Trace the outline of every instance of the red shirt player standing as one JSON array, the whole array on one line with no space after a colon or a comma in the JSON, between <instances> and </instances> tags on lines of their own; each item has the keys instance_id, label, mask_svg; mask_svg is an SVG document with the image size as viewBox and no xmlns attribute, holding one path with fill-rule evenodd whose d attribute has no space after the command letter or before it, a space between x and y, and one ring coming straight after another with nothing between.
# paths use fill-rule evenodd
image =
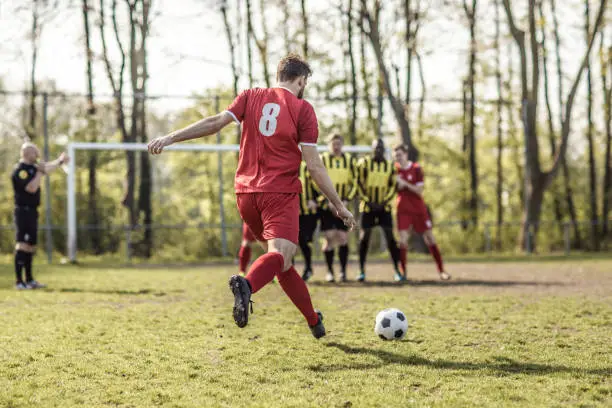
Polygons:
<instances>
[{"instance_id":1,"label":"red shirt player standing","mask_svg":"<svg viewBox=\"0 0 612 408\"><path fill-rule=\"evenodd\" d=\"M398 191L397 206L397 221L400 238L400 265L402 272L406 277L406 267L407 249L410 233L414 231L422 236L437 264L439 275L442 280L447 280L452 277L444 269L441 255L432 232L432 224L426 206L422 197L424 184L424 177L422 169L419 164L408 160L408 148L404 145L397 145L394 150L398 173L397 180Z\"/></svg>"},{"instance_id":2,"label":"red shirt player standing","mask_svg":"<svg viewBox=\"0 0 612 408\"><path fill-rule=\"evenodd\" d=\"M336 192L317 151L318 125L313 107L302 98L311 70L308 64L297 55L291 53L279 62L277 73L278 87L249 89L239 94L226 111L214 116L203 119L183 129L151 141L148 147L151 154L160 154L164 147L174 143L214 134L233 121L243 124L239 159L235 180L238 209L243 220L256 238L267 246L267 252L253 263L246 278L235 274L230 279L229 284L235 298L232 316L239 327L247 326L251 294L257 292L276 276L282 288L306 319L314 337L319 338L326 334L322 321L322 314L314 309L305 283L292 266L292 258L297 248L299 227L299 194L302 190L298 175L302 155L314 182L337 209L337 215L351 229L355 224L353 216L346 208Z\"/></svg>"}]
</instances>

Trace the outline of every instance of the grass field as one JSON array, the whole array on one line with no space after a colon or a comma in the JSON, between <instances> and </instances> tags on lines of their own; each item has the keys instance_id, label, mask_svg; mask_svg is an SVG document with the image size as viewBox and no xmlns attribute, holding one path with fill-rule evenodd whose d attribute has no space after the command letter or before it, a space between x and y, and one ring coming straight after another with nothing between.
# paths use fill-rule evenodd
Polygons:
<instances>
[{"instance_id":1,"label":"grass field","mask_svg":"<svg viewBox=\"0 0 612 408\"><path fill-rule=\"evenodd\" d=\"M328 285L319 280L324 273L320 266L310 287L317 307L324 311L328 337L316 342L301 317L277 285L270 285L254 296L255 313L246 329L237 329L230 315L233 300L226 283L233 267L115 269L69 266L39 267L38 278L49 285L47 290L18 292L12 289L13 277L10 266L1 266L0 303L0 407L68 407L72 406L173 407L257 406L261 407L520 406L612 406L612 260L584 261L455 263L448 265L455 279L447 284L438 282L432 264L413 264L410 284L399 286L390 282L391 272L385 264L370 266L369 284ZM373 333L374 316L385 307L396 307L408 314L410 329L404 342L382 342Z\"/></svg>"}]
</instances>

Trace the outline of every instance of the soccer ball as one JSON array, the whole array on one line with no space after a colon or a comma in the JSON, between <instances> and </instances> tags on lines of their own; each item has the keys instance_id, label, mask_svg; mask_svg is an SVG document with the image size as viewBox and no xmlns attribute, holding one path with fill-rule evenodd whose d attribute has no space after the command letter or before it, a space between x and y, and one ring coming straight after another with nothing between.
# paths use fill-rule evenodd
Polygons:
<instances>
[{"instance_id":1,"label":"soccer ball","mask_svg":"<svg viewBox=\"0 0 612 408\"><path fill-rule=\"evenodd\" d=\"M408 328L408 323L405 314L397 308L391 308L380 311L376 317L376 321L374 329L375 333L383 340L401 340L405 335Z\"/></svg>"}]
</instances>

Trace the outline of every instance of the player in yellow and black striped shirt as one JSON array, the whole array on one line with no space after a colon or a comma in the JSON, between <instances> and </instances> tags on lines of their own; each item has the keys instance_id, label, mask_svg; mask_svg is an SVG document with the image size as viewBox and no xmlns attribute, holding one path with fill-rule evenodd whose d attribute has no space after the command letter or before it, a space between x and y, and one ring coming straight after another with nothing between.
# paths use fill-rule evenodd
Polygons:
<instances>
[{"instance_id":1,"label":"player in yellow and black striped shirt","mask_svg":"<svg viewBox=\"0 0 612 408\"><path fill-rule=\"evenodd\" d=\"M306 281L313 275L312 267L312 250L310 246L313 240L313 236L317 225L318 217L318 204L317 199L319 194L309 173L305 162L302 160L299 170L299 178L302 185L302 192L300 196L299 236L299 245L303 255L305 264L305 268L301 277Z\"/></svg>"},{"instance_id":2,"label":"player in yellow and black striped shirt","mask_svg":"<svg viewBox=\"0 0 612 408\"><path fill-rule=\"evenodd\" d=\"M332 134L328 139L329 151L322 154L321 158L340 198L344 201L345 206L354 198L357 192L356 177L356 159L349 154L343 152L344 138L338 134ZM346 270L348 259L348 237L347 228L342 221L335 216L335 209L321 196L321 229L325 235L325 242L323 248L328 269L326 280L331 283L335 281L333 266L335 247L339 248L338 252L341 266L341 281L346 281Z\"/></svg>"},{"instance_id":3,"label":"player in yellow and black striped shirt","mask_svg":"<svg viewBox=\"0 0 612 408\"><path fill-rule=\"evenodd\" d=\"M385 158L385 149L384 142L380 139L373 142L373 155L362 158L358 164L358 188L360 196L361 226L359 249L360 274L356 280L363 282L365 278L365 264L372 228L379 225L383 230L395 270L395 279L399 281L405 279L398 269L399 255L399 250L393 234L392 207L392 201L396 193L396 170L393 162Z\"/></svg>"}]
</instances>

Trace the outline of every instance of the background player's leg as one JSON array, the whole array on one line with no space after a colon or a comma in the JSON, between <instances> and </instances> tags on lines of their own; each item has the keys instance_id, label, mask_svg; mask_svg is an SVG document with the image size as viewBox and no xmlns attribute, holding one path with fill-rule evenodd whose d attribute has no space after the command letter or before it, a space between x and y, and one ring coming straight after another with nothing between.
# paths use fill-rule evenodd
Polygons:
<instances>
[{"instance_id":1,"label":"background player's leg","mask_svg":"<svg viewBox=\"0 0 612 408\"><path fill-rule=\"evenodd\" d=\"M327 282L333 282L335 279L333 267L335 253L336 229L331 229L326 231L325 232L325 241L323 249L324 254L328 270L326 278Z\"/></svg>"},{"instance_id":2,"label":"background player's leg","mask_svg":"<svg viewBox=\"0 0 612 408\"><path fill-rule=\"evenodd\" d=\"M339 250L338 250L341 268L341 281L346 281L346 275L348 259L349 252L348 243L348 233L345 231L338 230L337 233L338 240Z\"/></svg>"},{"instance_id":3,"label":"background player's leg","mask_svg":"<svg viewBox=\"0 0 612 408\"><path fill-rule=\"evenodd\" d=\"M428 247L430 252L436 263L441 279L446 280L450 279L451 277L444 269L442 257L438 247L436 243L431 229L429 229L423 233L423 238L425 242Z\"/></svg>"},{"instance_id":4,"label":"background player's leg","mask_svg":"<svg viewBox=\"0 0 612 408\"><path fill-rule=\"evenodd\" d=\"M359 256L360 274L357 279L359 281L365 280L365 264L367 257L367 253L369 248L369 244L371 235L371 228L362 228L360 232L359 252Z\"/></svg>"},{"instance_id":5,"label":"background player's leg","mask_svg":"<svg viewBox=\"0 0 612 408\"><path fill-rule=\"evenodd\" d=\"M21 243L17 243L15 251L14 260L16 279L16 289L26 289L24 280L23 282L22 271L25 266L28 253L22 249L23 245L28 245Z\"/></svg>"},{"instance_id":6,"label":"background player's leg","mask_svg":"<svg viewBox=\"0 0 612 408\"><path fill-rule=\"evenodd\" d=\"M299 240L299 244L302 254L304 258L305 267L303 275L304 280L308 280L312 274L312 250L309 243L306 238L306 237L301 234Z\"/></svg>"},{"instance_id":7,"label":"background player's leg","mask_svg":"<svg viewBox=\"0 0 612 408\"><path fill-rule=\"evenodd\" d=\"M399 247L400 269L405 278L407 274L407 267L406 269L407 259L407 254L408 242L410 235L409 230L404 229L399 231L399 238L400 240Z\"/></svg>"},{"instance_id":8,"label":"background player's leg","mask_svg":"<svg viewBox=\"0 0 612 408\"><path fill-rule=\"evenodd\" d=\"M384 227L383 230L389 253L392 260L395 273L395 280L401 281L405 279L403 275L401 274L398 266L399 262L399 250L393 232L392 228Z\"/></svg>"},{"instance_id":9,"label":"background player's leg","mask_svg":"<svg viewBox=\"0 0 612 408\"><path fill-rule=\"evenodd\" d=\"M24 266L25 272L25 279L27 284L31 284L35 281L33 277L32 269L32 265L34 250L33 246L31 250L32 251L26 253Z\"/></svg>"}]
</instances>

